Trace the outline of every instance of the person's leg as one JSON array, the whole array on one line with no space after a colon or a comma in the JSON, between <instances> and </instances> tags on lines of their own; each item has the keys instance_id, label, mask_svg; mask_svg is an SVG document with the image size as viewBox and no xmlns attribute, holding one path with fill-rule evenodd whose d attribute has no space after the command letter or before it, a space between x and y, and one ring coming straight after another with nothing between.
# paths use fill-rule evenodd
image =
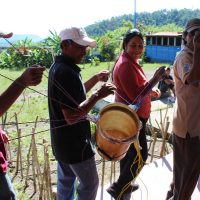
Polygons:
<instances>
[{"instance_id":1,"label":"person's leg","mask_svg":"<svg viewBox=\"0 0 200 200\"><path fill-rule=\"evenodd\" d=\"M0 200L15 200L16 198L14 190L10 179L7 173L0 173Z\"/></svg>"},{"instance_id":2,"label":"person's leg","mask_svg":"<svg viewBox=\"0 0 200 200\"><path fill-rule=\"evenodd\" d=\"M76 177L72 170L71 171L70 165L66 164L62 162L58 161L57 168L57 192L56 199L59 200L74 200L74 196L75 186L74 188Z\"/></svg>"},{"instance_id":3,"label":"person's leg","mask_svg":"<svg viewBox=\"0 0 200 200\"><path fill-rule=\"evenodd\" d=\"M186 138L187 139L180 138L176 136L174 137L175 151L174 160L175 162L174 167L175 165L174 172L174 197L172 197L176 200L188 200L190 199L193 192L197 183L200 173L200 158L199 154L200 150L200 141L199 137L191 138L190 139L189 133Z\"/></svg>"},{"instance_id":4,"label":"person's leg","mask_svg":"<svg viewBox=\"0 0 200 200\"><path fill-rule=\"evenodd\" d=\"M139 137L139 141L140 145L142 148L140 151L143 160L142 165L143 166L139 166L139 162L135 160L137 156L137 152L134 146L134 144L131 144L128 151L127 151L126 155L120 162L120 174L118 180L110 186L107 190L114 198L117 198L119 196L123 196L122 193L130 193L130 192L135 190L139 188L137 187L131 186L131 181L136 178L136 177L139 173L144 165L146 161L148 154L147 146L146 135L145 130L146 132L146 119L140 119L142 122L142 127L140 131ZM127 190L123 191L123 188L128 184L130 184L130 187L127 188Z\"/></svg>"},{"instance_id":5,"label":"person's leg","mask_svg":"<svg viewBox=\"0 0 200 200\"><path fill-rule=\"evenodd\" d=\"M74 173L77 177L79 182L77 190L78 198L78 200L94 200L96 199L97 189L98 191L99 180L96 166L95 159L94 157L91 158L85 161L75 164L71 164L70 166Z\"/></svg>"},{"instance_id":6,"label":"person's leg","mask_svg":"<svg viewBox=\"0 0 200 200\"><path fill-rule=\"evenodd\" d=\"M135 162L134 164L135 159L137 156L137 152L135 148L134 144L131 144L125 158L120 161L120 176L118 180L119 183L123 183L123 185L126 184L132 180L137 176L137 174L141 169L138 172L139 165L138 167L138 162ZM141 119L142 123L142 126L139 135L139 143L142 149L140 151L143 161L143 165L144 164L147 158L148 154L146 136L146 132L145 134L146 126L146 120L142 121ZM131 168L131 172L130 170Z\"/></svg>"},{"instance_id":7,"label":"person's leg","mask_svg":"<svg viewBox=\"0 0 200 200\"><path fill-rule=\"evenodd\" d=\"M165 200L170 200L173 196L174 184L173 180L170 185L169 190L168 189L167 194Z\"/></svg>"}]
</instances>

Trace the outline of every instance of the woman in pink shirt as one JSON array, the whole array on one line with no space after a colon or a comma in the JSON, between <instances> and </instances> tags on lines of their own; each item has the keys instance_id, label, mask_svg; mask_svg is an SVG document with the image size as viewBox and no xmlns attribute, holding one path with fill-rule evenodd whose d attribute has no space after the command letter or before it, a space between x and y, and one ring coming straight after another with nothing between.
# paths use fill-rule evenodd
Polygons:
<instances>
[{"instance_id":1,"label":"woman in pink shirt","mask_svg":"<svg viewBox=\"0 0 200 200\"><path fill-rule=\"evenodd\" d=\"M161 78L164 71L164 67L162 67L158 70L156 72L152 80L153 81L148 81L145 75L143 70L139 64L138 61L142 54L144 49L144 42L142 34L136 29L132 29L127 32L124 37L122 47L123 47L123 51L116 62L113 71L113 82L116 87L115 101L123 103L128 105L131 104L137 105L139 107L137 113L142 125L139 135L139 142L142 149L140 150L143 160L143 166L148 156L147 144L145 131L146 123L150 115L151 107L151 99L150 95L151 89ZM135 159L137 155L137 153L133 144L131 144L129 149L124 158L120 162L120 174L118 180L109 187L107 191L113 198L118 199L120 194L124 188L124 186L131 182L136 176L138 172L138 167L139 167L137 162L133 165ZM124 195L122 195L122 199L126 198L125 197L130 199L131 192L132 192L138 189L138 185L134 184L132 185L130 184L127 190L124 191ZM130 170L130 169L132 169L133 175Z\"/></svg>"}]
</instances>

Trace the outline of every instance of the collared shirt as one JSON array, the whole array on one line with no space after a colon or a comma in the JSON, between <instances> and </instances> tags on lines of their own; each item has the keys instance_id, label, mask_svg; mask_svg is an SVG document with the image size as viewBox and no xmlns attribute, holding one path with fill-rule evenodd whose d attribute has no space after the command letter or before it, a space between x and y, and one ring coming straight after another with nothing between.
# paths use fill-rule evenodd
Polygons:
<instances>
[{"instance_id":1,"label":"collared shirt","mask_svg":"<svg viewBox=\"0 0 200 200\"><path fill-rule=\"evenodd\" d=\"M70 107L76 109L78 105L86 99L85 89L80 76L80 68L76 65L75 65L71 59L65 56L58 56L55 59L55 63L51 67L49 72L48 93L48 100L50 121L51 135L51 141L52 145L53 153L57 160L72 164L80 162L86 160L90 158L94 155L91 145L89 141L91 136L90 129L90 124L88 120L83 120L77 123L72 125L68 125L64 117L62 110L63 108Z\"/></svg>"},{"instance_id":2,"label":"collared shirt","mask_svg":"<svg viewBox=\"0 0 200 200\"><path fill-rule=\"evenodd\" d=\"M184 138L186 137L187 132L189 133L191 137L200 136L200 111L199 107L200 103L200 87L195 87L189 84L186 84L186 80L192 66L193 60L193 53L188 47L184 47L183 49L177 56L174 63L174 71L175 87L176 95L177 99L176 99L174 115L173 124L173 132L178 136Z\"/></svg>"},{"instance_id":3,"label":"collared shirt","mask_svg":"<svg viewBox=\"0 0 200 200\"><path fill-rule=\"evenodd\" d=\"M126 104L132 104L141 103L141 105L137 112L138 116L145 119L149 118L151 109L151 100L149 95L148 95L142 99L143 100L137 98L143 90L148 83L147 79L141 67L138 63L134 62L127 53L123 52L120 56L116 64L115 65L113 73L113 81L117 89L116 90L115 100L116 102L120 102Z\"/></svg>"}]
</instances>

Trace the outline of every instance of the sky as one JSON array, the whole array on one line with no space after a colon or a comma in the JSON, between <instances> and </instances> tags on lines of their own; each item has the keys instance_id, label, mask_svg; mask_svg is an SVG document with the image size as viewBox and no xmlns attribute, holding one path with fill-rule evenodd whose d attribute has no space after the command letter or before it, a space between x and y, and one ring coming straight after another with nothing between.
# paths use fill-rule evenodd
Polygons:
<instances>
[{"instance_id":1,"label":"sky","mask_svg":"<svg viewBox=\"0 0 200 200\"><path fill-rule=\"evenodd\" d=\"M134 0L6 0L1 0L0 7L1 5L0 18L0 30L9 31L15 34L34 34L43 37L50 35L49 30L54 31L58 33L63 29L72 26L84 27L91 24L117 16L134 13ZM136 0L136 10L138 13L146 11L147 12L151 12L162 9L168 9L166 10L177 9L184 9L182 8L195 9L200 8L200 0Z\"/></svg>"}]
</instances>

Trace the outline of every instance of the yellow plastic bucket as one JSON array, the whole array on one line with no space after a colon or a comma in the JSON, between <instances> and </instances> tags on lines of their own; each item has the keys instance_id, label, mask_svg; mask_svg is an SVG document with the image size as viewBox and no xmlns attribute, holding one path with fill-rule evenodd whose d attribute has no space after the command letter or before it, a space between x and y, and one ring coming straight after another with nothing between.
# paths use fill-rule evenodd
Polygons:
<instances>
[{"instance_id":1,"label":"yellow plastic bucket","mask_svg":"<svg viewBox=\"0 0 200 200\"><path fill-rule=\"evenodd\" d=\"M117 161L122 159L125 155L130 145L137 137L140 127L140 122L138 117L135 111L127 106L127 105L120 103L111 103L103 108L100 112L99 114L99 118L97 122L96 139L96 147L98 152L100 156L107 160L112 160Z\"/></svg>"}]
</instances>

